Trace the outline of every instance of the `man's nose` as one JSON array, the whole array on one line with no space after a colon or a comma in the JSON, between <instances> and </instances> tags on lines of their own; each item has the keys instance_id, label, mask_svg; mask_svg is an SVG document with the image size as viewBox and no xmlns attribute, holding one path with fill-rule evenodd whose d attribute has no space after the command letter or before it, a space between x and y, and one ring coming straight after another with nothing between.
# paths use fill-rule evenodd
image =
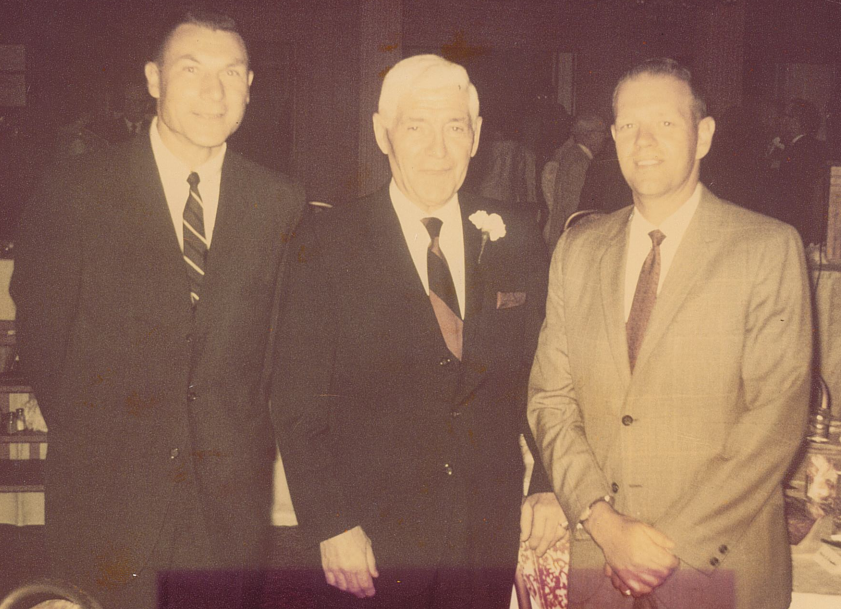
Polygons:
<instances>
[{"instance_id":1,"label":"man's nose","mask_svg":"<svg viewBox=\"0 0 841 609\"><path fill-rule=\"evenodd\" d=\"M446 156L447 152L446 142L443 131L435 131L433 134L428 146L427 150L430 155L436 158L442 158Z\"/></svg>"},{"instance_id":2,"label":"man's nose","mask_svg":"<svg viewBox=\"0 0 841 609\"><path fill-rule=\"evenodd\" d=\"M649 146L654 144L655 140L653 132L648 127L644 126L640 126L637 132L635 142L636 146L640 147L644 147Z\"/></svg>"},{"instance_id":3,"label":"man's nose","mask_svg":"<svg viewBox=\"0 0 841 609\"><path fill-rule=\"evenodd\" d=\"M215 74L206 74L202 80L201 87L201 96L214 100L221 100L224 96L224 86L220 78Z\"/></svg>"}]
</instances>

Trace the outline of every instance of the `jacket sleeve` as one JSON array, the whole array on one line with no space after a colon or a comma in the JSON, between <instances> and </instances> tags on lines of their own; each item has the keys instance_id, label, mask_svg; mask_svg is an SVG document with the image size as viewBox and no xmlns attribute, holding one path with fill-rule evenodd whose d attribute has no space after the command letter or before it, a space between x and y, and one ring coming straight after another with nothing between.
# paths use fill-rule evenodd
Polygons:
<instances>
[{"instance_id":1,"label":"jacket sleeve","mask_svg":"<svg viewBox=\"0 0 841 609\"><path fill-rule=\"evenodd\" d=\"M577 523L584 512L597 499L610 495L610 486L599 466L586 437L583 420L573 384L567 346L564 305L564 259L572 232L563 235L553 255L549 273L549 282L545 321L542 326L529 382L528 397L528 419L535 438L541 461L548 473L554 491L566 516L571 524Z\"/></svg>"},{"instance_id":2,"label":"jacket sleeve","mask_svg":"<svg viewBox=\"0 0 841 609\"><path fill-rule=\"evenodd\" d=\"M330 410L338 396L330 394L336 347L340 326L336 304L340 297L332 286L315 228L318 216L309 216L299 227L289 253L290 265L275 350L271 403L279 450L283 461L291 497L301 529L312 540L323 541L354 527L359 521L348 502L336 473L330 426Z\"/></svg>"},{"instance_id":3,"label":"jacket sleeve","mask_svg":"<svg viewBox=\"0 0 841 609\"><path fill-rule=\"evenodd\" d=\"M48 426L52 426L60 404L57 399L65 354L73 322L77 312L83 255L83 222L81 216L80 188L74 166L61 166L47 174L27 203L20 221L15 250L15 265L10 291L16 306L16 327L18 347L24 374L32 387Z\"/></svg>"},{"instance_id":4,"label":"jacket sleeve","mask_svg":"<svg viewBox=\"0 0 841 609\"><path fill-rule=\"evenodd\" d=\"M535 461L528 487L528 494L552 491L552 486L547 473L540 459L536 458L538 451L533 435L529 427L526 412L528 379L533 361L541 326L545 316L545 310L548 276L548 258L545 245L536 223L528 220L525 232L526 254L529 282L527 304L530 308L526 330L527 339L524 343L524 350L522 359L521 386L519 390L522 400L518 405L522 413L522 434Z\"/></svg>"}]
</instances>

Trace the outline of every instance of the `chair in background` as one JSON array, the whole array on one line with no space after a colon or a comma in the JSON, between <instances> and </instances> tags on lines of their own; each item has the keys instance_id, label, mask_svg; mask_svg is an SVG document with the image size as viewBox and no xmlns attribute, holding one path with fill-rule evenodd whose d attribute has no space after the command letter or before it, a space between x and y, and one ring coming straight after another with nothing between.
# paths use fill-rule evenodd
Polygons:
<instances>
[{"instance_id":1,"label":"chair in background","mask_svg":"<svg viewBox=\"0 0 841 609\"><path fill-rule=\"evenodd\" d=\"M584 224L585 223L590 222L601 216L606 215L601 210L579 210L570 215L565 222L563 230L566 231L574 225L580 223Z\"/></svg>"},{"instance_id":2,"label":"chair in background","mask_svg":"<svg viewBox=\"0 0 841 609\"><path fill-rule=\"evenodd\" d=\"M41 579L20 586L7 595L0 603L0 609L102 609L101 605L92 597L78 587L60 580L50 579ZM34 606L32 602L38 602Z\"/></svg>"}]
</instances>

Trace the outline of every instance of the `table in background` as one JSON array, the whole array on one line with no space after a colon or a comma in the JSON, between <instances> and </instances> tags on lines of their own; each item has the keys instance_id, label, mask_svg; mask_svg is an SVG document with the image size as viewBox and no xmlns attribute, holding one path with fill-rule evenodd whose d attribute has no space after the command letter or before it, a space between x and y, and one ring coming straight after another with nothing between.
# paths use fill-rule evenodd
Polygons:
<instances>
[{"instance_id":1,"label":"table in background","mask_svg":"<svg viewBox=\"0 0 841 609\"><path fill-rule=\"evenodd\" d=\"M0 524L23 526L44 524L43 461L46 457L47 447L47 434L38 432L25 432L12 435L0 432ZM7 376L0 379L0 412L4 413L21 408L31 397L31 389L23 383L21 379Z\"/></svg>"}]
</instances>

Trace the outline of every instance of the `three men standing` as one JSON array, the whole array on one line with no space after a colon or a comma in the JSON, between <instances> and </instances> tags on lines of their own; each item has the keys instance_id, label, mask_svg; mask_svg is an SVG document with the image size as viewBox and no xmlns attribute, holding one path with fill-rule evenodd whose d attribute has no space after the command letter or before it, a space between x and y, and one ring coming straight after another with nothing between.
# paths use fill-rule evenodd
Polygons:
<instances>
[{"instance_id":1,"label":"three men standing","mask_svg":"<svg viewBox=\"0 0 841 609\"><path fill-rule=\"evenodd\" d=\"M524 469L518 440L525 427L526 383L545 304L547 259L536 224L526 214L459 191L471 158L476 153L481 125L477 93L464 69L437 56L421 55L401 61L387 73L373 124L378 145L390 162L392 183L370 197L311 218L299 228L297 262L293 263L278 346L273 405L289 485L301 526L319 542L326 581L344 592L336 592L335 606L412 607L508 607L516 562ZM525 535L540 553L563 535L560 509L550 491L531 495L524 505ZM549 491L542 467L532 478L531 491Z\"/></svg>"},{"instance_id":2,"label":"three men standing","mask_svg":"<svg viewBox=\"0 0 841 609\"><path fill-rule=\"evenodd\" d=\"M622 171L633 192L635 205L563 234L552 260L546 315L530 381L528 416L556 493L571 523L582 523L571 544L570 607L631 607L631 597L649 594L666 607L785 608L790 604L791 566L780 483L802 438L807 415L810 384L811 335L809 293L803 251L797 233L789 226L718 200L698 182L699 163L710 147L715 126L693 86L689 72L671 60L651 60L630 71L615 88L613 133Z\"/></svg>"},{"instance_id":3,"label":"three men standing","mask_svg":"<svg viewBox=\"0 0 841 609\"><path fill-rule=\"evenodd\" d=\"M225 142L242 121L252 80L246 48L232 20L216 14L195 11L179 14L163 32L157 54L145 67L149 93L157 100L157 116L149 132L48 176L28 206L21 224L11 291L16 303L21 359L50 429L46 477L46 534L51 573L82 586L108 609L150 609L158 598L161 606L238 607L242 582L237 572L257 565L261 545L267 534L274 446L267 404L264 370L286 242L303 209L303 192L292 183L227 150ZM195 570L215 571L203 579ZM184 586L190 577L200 585Z\"/></svg>"}]
</instances>

